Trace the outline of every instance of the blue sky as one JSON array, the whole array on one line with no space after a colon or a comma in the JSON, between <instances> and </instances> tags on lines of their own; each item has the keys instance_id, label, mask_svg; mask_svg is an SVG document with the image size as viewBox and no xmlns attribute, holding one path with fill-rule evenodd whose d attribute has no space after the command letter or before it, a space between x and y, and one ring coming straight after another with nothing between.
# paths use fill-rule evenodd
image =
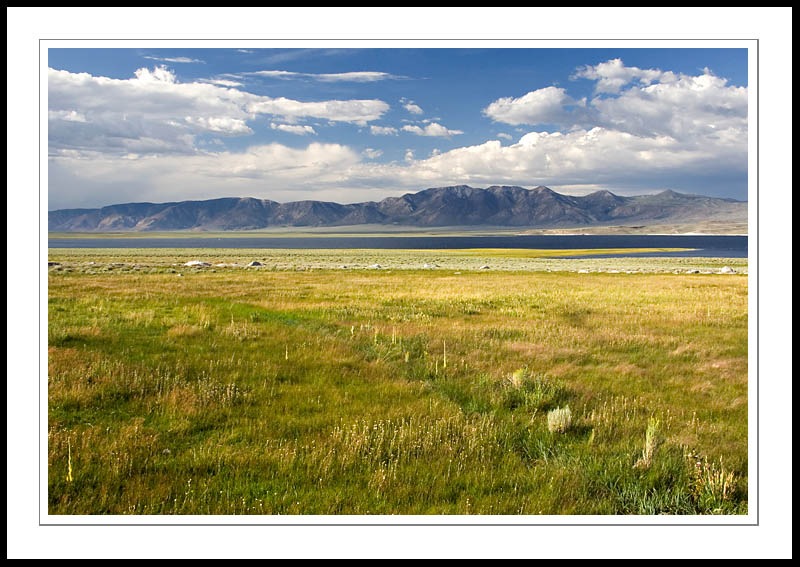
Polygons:
<instances>
[{"instance_id":1,"label":"blue sky","mask_svg":"<svg viewBox=\"0 0 800 567\"><path fill-rule=\"evenodd\" d=\"M49 208L92 207L131 201L157 202L245 195L282 201L316 199L346 202L373 200L426 188L453 184L547 186L564 193L583 194L603 188L619 194L651 193L665 189L747 199L747 49L652 48L642 49L368 48L263 49L245 45L240 48L50 48L48 54Z\"/></svg>"}]
</instances>

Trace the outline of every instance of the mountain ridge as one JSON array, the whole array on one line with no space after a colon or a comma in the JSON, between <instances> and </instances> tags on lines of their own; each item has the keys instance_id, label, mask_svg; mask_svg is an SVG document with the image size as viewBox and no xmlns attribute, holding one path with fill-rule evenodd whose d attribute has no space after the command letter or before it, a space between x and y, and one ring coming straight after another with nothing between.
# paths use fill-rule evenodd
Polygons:
<instances>
[{"instance_id":1,"label":"mountain ridge","mask_svg":"<svg viewBox=\"0 0 800 567\"><path fill-rule=\"evenodd\" d=\"M192 200L161 203L124 203L97 208L61 209L48 212L48 230L52 232L97 232L126 231L135 232L189 230L204 231L251 230L275 227L327 227L375 224L422 227L469 226L502 226L524 228L576 228L606 226L622 222L686 222L704 220L747 222L747 202L730 199L680 193L669 190L650 195L620 196L604 189L582 196L563 195L543 185L532 188L493 185L486 188L475 188L465 184L428 189L382 200L348 204L325 201L306 200L283 203L250 197L228 197L205 200Z\"/></svg>"}]
</instances>

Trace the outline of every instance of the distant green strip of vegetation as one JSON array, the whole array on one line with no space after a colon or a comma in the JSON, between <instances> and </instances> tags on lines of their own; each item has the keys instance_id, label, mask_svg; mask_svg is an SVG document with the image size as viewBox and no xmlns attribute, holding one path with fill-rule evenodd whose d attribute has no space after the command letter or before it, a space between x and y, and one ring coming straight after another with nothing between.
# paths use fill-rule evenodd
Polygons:
<instances>
[{"instance_id":1,"label":"distant green strip of vegetation","mask_svg":"<svg viewBox=\"0 0 800 567\"><path fill-rule=\"evenodd\" d=\"M470 249L462 251L464 255L504 258L551 258L596 255L618 255L623 254L677 252L692 250L691 248L665 248L596 248L574 249Z\"/></svg>"}]
</instances>

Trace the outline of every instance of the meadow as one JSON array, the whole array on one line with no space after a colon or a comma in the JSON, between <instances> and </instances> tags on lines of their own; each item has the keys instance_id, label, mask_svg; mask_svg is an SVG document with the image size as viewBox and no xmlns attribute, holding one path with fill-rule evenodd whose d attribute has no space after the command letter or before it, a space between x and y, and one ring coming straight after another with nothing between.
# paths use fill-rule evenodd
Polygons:
<instances>
[{"instance_id":1,"label":"meadow","mask_svg":"<svg viewBox=\"0 0 800 567\"><path fill-rule=\"evenodd\" d=\"M235 250L51 249L48 257L48 508L50 514L572 514L742 514L748 511L748 296L746 259L680 258L569 259L554 251ZM207 260L209 267L185 267L189 260ZM262 267L244 267L255 259Z\"/></svg>"}]
</instances>

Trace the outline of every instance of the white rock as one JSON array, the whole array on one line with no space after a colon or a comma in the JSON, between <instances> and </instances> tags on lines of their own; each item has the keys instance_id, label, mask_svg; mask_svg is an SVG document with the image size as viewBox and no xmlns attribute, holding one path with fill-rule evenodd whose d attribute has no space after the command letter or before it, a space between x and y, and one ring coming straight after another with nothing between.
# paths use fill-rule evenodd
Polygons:
<instances>
[{"instance_id":1,"label":"white rock","mask_svg":"<svg viewBox=\"0 0 800 567\"><path fill-rule=\"evenodd\" d=\"M193 260L185 263L184 266L189 267L210 267L211 265L210 263L202 261L197 260Z\"/></svg>"}]
</instances>

